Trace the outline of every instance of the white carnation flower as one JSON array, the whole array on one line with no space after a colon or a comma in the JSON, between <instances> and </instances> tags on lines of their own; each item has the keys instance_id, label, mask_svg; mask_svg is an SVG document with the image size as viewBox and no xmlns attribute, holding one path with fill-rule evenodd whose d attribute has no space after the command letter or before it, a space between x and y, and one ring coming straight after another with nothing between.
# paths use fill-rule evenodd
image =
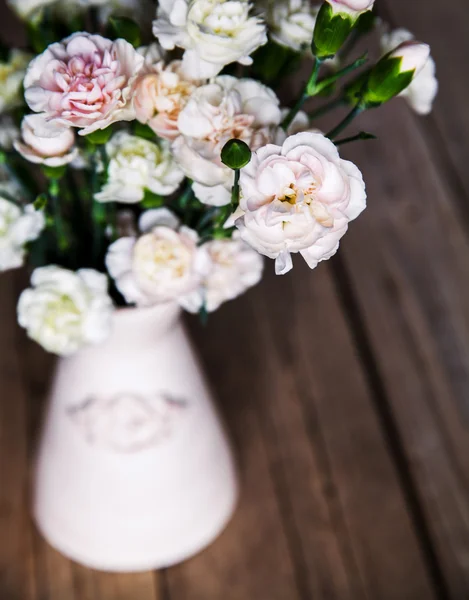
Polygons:
<instances>
[{"instance_id":1,"label":"white carnation flower","mask_svg":"<svg viewBox=\"0 0 469 600\"><path fill-rule=\"evenodd\" d=\"M58 167L73 162L78 156L78 150L75 146L75 134L71 128L57 123L54 121L48 122L42 114L31 114L23 118L21 128L22 140L18 140L14 144L15 149L27 160L36 164L43 164L50 167Z\"/></svg>"},{"instance_id":2,"label":"white carnation flower","mask_svg":"<svg viewBox=\"0 0 469 600\"><path fill-rule=\"evenodd\" d=\"M146 62L138 79L134 99L134 106L137 118L140 122L148 125L159 137L173 141L180 133L178 127L178 118L181 111L196 88L196 83L186 78L181 69L182 61L174 60L167 64L162 60L157 58L153 52L155 60L150 63Z\"/></svg>"},{"instance_id":3,"label":"white carnation flower","mask_svg":"<svg viewBox=\"0 0 469 600\"><path fill-rule=\"evenodd\" d=\"M0 191L0 271L16 268L23 265L25 256L25 245L29 242L37 239L44 227L45 223L43 212L35 210L34 205L29 205L21 207L5 198Z\"/></svg>"},{"instance_id":4,"label":"white carnation flower","mask_svg":"<svg viewBox=\"0 0 469 600\"><path fill-rule=\"evenodd\" d=\"M341 159L335 145L320 133L305 132L293 135L287 138L282 146L268 145L253 153L250 163L241 170L240 181L241 193L239 209L235 223L240 231L242 239L259 252L275 260L276 274L284 274L292 268L291 253L300 252L310 268L315 268L320 261L328 259L337 251L340 240L347 230L349 221L355 219L366 207L365 185L359 169L351 162Z\"/></svg>"},{"instance_id":5,"label":"white carnation flower","mask_svg":"<svg viewBox=\"0 0 469 600\"><path fill-rule=\"evenodd\" d=\"M180 227L178 219L166 208L148 210L140 216L139 227L142 232L140 237L124 237L119 239L110 246L106 258L106 266L117 287L128 303L146 306L172 301L181 301L183 297L197 289L207 269L208 261L205 250L197 245L198 237L196 232L184 226Z\"/></svg>"},{"instance_id":6,"label":"white carnation flower","mask_svg":"<svg viewBox=\"0 0 469 600\"><path fill-rule=\"evenodd\" d=\"M21 18L26 19L32 16L32 14L49 5L53 4L58 0L7 0L9 5Z\"/></svg>"},{"instance_id":7,"label":"white carnation flower","mask_svg":"<svg viewBox=\"0 0 469 600\"><path fill-rule=\"evenodd\" d=\"M178 127L181 134L174 142L172 148L176 160L186 175L195 181L193 188L198 199L203 203L218 206L228 204L231 198L230 191L233 184L233 171L221 163L221 151L225 143L232 138L238 138L245 142L254 150L276 139L281 117L278 98L271 89L252 79L239 79L229 76L219 76L210 83L200 87L194 92L178 118Z\"/></svg>"},{"instance_id":8,"label":"white carnation flower","mask_svg":"<svg viewBox=\"0 0 469 600\"><path fill-rule=\"evenodd\" d=\"M257 48L267 42L266 28L259 18L251 15L251 4L245 0L162 0L159 4L157 18L153 24L153 32L165 49L171 50L177 47L184 48L183 67L188 76L199 79L209 78L218 74L224 66L236 61L247 66L253 62L250 56Z\"/></svg>"},{"instance_id":9,"label":"white carnation flower","mask_svg":"<svg viewBox=\"0 0 469 600\"><path fill-rule=\"evenodd\" d=\"M272 39L278 43L299 52L311 46L317 15L319 10L319 6L312 6L310 0L275 0L269 2L267 9L267 21Z\"/></svg>"},{"instance_id":10,"label":"white carnation flower","mask_svg":"<svg viewBox=\"0 0 469 600\"><path fill-rule=\"evenodd\" d=\"M431 112L434 100L438 91L438 82L435 74L436 68L434 60L430 56L426 61L423 67L416 75L408 87L401 92L400 96L405 98L416 113L423 115L429 114ZM382 35L381 44L382 51L386 54L392 51L403 43L414 39L413 34L405 29L398 29Z\"/></svg>"},{"instance_id":11,"label":"white carnation flower","mask_svg":"<svg viewBox=\"0 0 469 600\"><path fill-rule=\"evenodd\" d=\"M21 105L23 101L22 88L26 70L31 59L29 54L21 50L14 49L10 53L8 60L5 62L0 62L0 114Z\"/></svg>"},{"instance_id":12,"label":"white carnation flower","mask_svg":"<svg viewBox=\"0 0 469 600\"><path fill-rule=\"evenodd\" d=\"M32 287L23 291L18 302L18 323L27 330L28 336L40 344L48 351L60 355L69 355L88 344L97 344L102 342L110 335L113 310L112 300L107 292L107 276L92 269L82 269L75 272L53 265L35 269L31 278Z\"/></svg>"},{"instance_id":13,"label":"white carnation flower","mask_svg":"<svg viewBox=\"0 0 469 600\"><path fill-rule=\"evenodd\" d=\"M172 157L168 143L164 141L157 144L145 139L122 132L117 132L106 145L106 151L110 160L108 168L108 180L101 191L95 195L95 199L101 202L107 202L116 201L124 203L137 203L143 199L146 189L156 194L168 195L175 191L183 179L184 175Z\"/></svg>"},{"instance_id":14,"label":"white carnation flower","mask_svg":"<svg viewBox=\"0 0 469 600\"><path fill-rule=\"evenodd\" d=\"M261 255L239 239L221 239L208 242L202 246L208 253L210 261L210 269L197 290L181 299L181 304L188 312L197 313L204 306L209 313L216 310L226 301L234 299L259 282L262 276L263 266L263 259Z\"/></svg>"}]
</instances>

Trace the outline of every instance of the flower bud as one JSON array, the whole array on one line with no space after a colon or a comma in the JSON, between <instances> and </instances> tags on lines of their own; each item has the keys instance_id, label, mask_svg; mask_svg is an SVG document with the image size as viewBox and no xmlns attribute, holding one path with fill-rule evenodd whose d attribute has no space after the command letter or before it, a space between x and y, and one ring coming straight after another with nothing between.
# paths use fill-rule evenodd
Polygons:
<instances>
[{"instance_id":1,"label":"flower bud","mask_svg":"<svg viewBox=\"0 0 469 600\"><path fill-rule=\"evenodd\" d=\"M430 55L430 48L428 44L417 42L419 41L409 40L401 44L394 50L389 55L390 58L401 58L400 72L414 71L414 77L420 72L425 65Z\"/></svg>"},{"instance_id":2,"label":"flower bud","mask_svg":"<svg viewBox=\"0 0 469 600\"><path fill-rule=\"evenodd\" d=\"M378 62L369 72L366 80L362 84L362 101L367 107L378 106L388 101L402 92L414 79L425 65L430 55L430 47L426 44L414 41L408 41L401 44L394 50L383 57Z\"/></svg>"},{"instance_id":3,"label":"flower bud","mask_svg":"<svg viewBox=\"0 0 469 600\"><path fill-rule=\"evenodd\" d=\"M221 153L221 159L224 164L234 170L243 168L250 162L251 156L251 151L248 145L244 141L233 138L228 141L223 147Z\"/></svg>"},{"instance_id":4,"label":"flower bud","mask_svg":"<svg viewBox=\"0 0 469 600\"><path fill-rule=\"evenodd\" d=\"M322 4L317 17L312 44L313 55L322 60L333 57L342 46L355 25L360 15L372 8L374 0L328 0Z\"/></svg>"},{"instance_id":5,"label":"flower bud","mask_svg":"<svg viewBox=\"0 0 469 600\"><path fill-rule=\"evenodd\" d=\"M324 2L321 7L318 14L315 26L312 44L312 52L318 59L323 60L334 56L344 43L353 28L354 22L350 15L346 13L335 13L332 7L328 2Z\"/></svg>"}]
</instances>

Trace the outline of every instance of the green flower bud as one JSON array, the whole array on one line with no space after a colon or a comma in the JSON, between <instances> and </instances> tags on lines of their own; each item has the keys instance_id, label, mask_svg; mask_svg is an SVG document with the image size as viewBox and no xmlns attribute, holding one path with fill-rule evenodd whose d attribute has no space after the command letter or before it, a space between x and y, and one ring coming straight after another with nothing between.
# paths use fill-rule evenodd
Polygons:
<instances>
[{"instance_id":1,"label":"green flower bud","mask_svg":"<svg viewBox=\"0 0 469 600\"><path fill-rule=\"evenodd\" d=\"M221 160L225 165L234 170L241 169L249 163L251 158L251 151L246 143L241 140L232 138L226 143L222 149L221 154Z\"/></svg>"},{"instance_id":2,"label":"green flower bud","mask_svg":"<svg viewBox=\"0 0 469 600\"><path fill-rule=\"evenodd\" d=\"M428 45L413 41L409 41L402 44L390 53L384 56L371 70L368 75L366 86L364 86L363 101L367 106L378 106L388 101L399 94L407 87L408 87L414 78L420 71L428 60L430 50Z\"/></svg>"},{"instance_id":3,"label":"green flower bud","mask_svg":"<svg viewBox=\"0 0 469 600\"><path fill-rule=\"evenodd\" d=\"M354 26L356 20L350 14L339 12L334 12L333 8L328 2L324 2L319 11L316 22L313 36L312 47L312 52L318 59L323 60L333 57L343 45Z\"/></svg>"}]
</instances>

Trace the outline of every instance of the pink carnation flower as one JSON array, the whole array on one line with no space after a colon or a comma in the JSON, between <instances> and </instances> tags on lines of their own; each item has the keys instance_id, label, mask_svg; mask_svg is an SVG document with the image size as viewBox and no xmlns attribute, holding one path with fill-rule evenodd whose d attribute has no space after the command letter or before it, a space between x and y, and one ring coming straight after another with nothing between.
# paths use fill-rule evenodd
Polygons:
<instances>
[{"instance_id":1,"label":"pink carnation flower","mask_svg":"<svg viewBox=\"0 0 469 600\"><path fill-rule=\"evenodd\" d=\"M137 76L145 60L129 43L122 39L112 41L97 35L78 32L60 42L52 44L30 63L24 82L26 101L33 111L41 113L49 120L54 120L65 125L81 128L80 135L87 135L98 129L104 129L113 122L133 120L136 116L131 103Z\"/></svg>"}]
</instances>

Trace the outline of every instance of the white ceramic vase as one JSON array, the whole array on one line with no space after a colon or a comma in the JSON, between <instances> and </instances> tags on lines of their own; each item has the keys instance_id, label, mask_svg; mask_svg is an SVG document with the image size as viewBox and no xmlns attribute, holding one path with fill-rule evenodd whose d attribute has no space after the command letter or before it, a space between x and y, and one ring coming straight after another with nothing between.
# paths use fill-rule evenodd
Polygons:
<instances>
[{"instance_id":1,"label":"white ceramic vase","mask_svg":"<svg viewBox=\"0 0 469 600\"><path fill-rule=\"evenodd\" d=\"M237 482L230 447L180 318L179 308L171 304L147 309L125 309L116 311L113 336L103 345L88 348L69 358L59 360L37 455L34 491L34 516L39 529L50 544L67 556L89 567L109 571L139 571L169 566L194 555L216 538L233 514L237 496Z\"/></svg>"}]
</instances>

